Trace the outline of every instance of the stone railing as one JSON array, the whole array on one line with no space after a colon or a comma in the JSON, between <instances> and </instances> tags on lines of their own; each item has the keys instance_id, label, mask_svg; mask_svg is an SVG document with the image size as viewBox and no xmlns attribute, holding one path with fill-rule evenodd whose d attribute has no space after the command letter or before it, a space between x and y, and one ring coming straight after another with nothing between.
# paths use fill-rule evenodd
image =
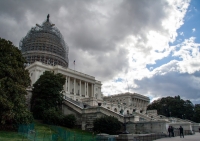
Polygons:
<instances>
[{"instance_id":1,"label":"stone railing","mask_svg":"<svg viewBox=\"0 0 200 141\"><path fill-rule=\"evenodd\" d=\"M66 95L65 100L66 100L71 102L75 104L76 105L81 106L79 107L83 108L83 103L78 101L72 100L74 99L68 98Z\"/></svg>"},{"instance_id":2,"label":"stone railing","mask_svg":"<svg viewBox=\"0 0 200 141\"><path fill-rule=\"evenodd\" d=\"M142 114L138 113L134 113L131 115L123 115L106 108L99 106L95 106L91 107L88 105L86 105L85 109L83 103L76 101L73 100L69 98L67 98L64 102L65 105L67 105L76 111L81 114L87 114L100 113L104 115L111 116L115 117L116 118L121 122L123 123L124 121L125 116L130 122L135 122L135 118L138 117L144 118L146 120L150 120L152 119Z\"/></svg>"}]
</instances>

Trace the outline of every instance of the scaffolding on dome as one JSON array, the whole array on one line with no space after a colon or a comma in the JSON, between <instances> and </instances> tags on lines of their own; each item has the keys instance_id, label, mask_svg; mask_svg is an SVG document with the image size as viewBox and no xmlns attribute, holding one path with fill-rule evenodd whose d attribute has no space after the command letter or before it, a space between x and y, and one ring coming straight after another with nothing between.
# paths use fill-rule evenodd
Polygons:
<instances>
[{"instance_id":1,"label":"scaffolding on dome","mask_svg":"<svg viewBox=\"0 0 200 141\"><path fill-rule=\"evenodd\" d=\"M55 66L56 65L60 65L66 67L68 67L68 54L69 48L67 44L65 42L62 35L59 30L55 27L55 24L52 24L50 20L49 20L47 15L47 20L40 25L36 24L36 26L32 28L31 29L24 38L22 38L19 44L19 48L29 64L36 62L34 61L39 61L43 63Z\"/></svg>"}]
</instances>

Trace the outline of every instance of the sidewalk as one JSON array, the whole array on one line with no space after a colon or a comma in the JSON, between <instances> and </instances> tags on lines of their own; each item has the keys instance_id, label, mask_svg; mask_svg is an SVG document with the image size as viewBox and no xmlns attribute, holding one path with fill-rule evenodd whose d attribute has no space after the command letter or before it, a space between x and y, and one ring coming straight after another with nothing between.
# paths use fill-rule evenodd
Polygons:
<instances>
[{"instance_id":1,"label":"sidewalk","mask_svg":"<svg viewBox=\"0 0 200 141\"><path fill-rule=\"evenodd\" d=\"M170 137L166 138L154 140L157 141L200 141L200 133L197 133L197 132L193 135L187 135L183 137L185 138L180 138L180 136L174 137L168 138Z\"/></svg>"}]
</instances>

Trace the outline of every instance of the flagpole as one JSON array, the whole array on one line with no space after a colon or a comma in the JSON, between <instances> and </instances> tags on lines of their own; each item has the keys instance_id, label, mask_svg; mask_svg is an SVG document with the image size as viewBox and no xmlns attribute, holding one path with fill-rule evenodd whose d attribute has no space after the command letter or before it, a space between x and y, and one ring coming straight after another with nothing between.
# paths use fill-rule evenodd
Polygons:
<instances>
[{"instance_id":1,"label":"flagpole","mask_svg":"<svg viewBox=\"0 0 200 141\"><path fill-rule=\"evenodd\" d=\"M75 70L75 59L74 61L74 72Z\"/></svg>"}]
</instances>

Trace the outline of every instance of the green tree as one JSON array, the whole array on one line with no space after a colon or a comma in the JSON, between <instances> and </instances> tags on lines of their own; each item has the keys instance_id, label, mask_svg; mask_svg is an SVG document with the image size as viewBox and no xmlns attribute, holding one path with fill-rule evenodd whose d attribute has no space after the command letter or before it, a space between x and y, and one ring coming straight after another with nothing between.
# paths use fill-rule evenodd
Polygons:
<instances>
[{"instance_id":1,"label":"green tree","mask_svg":"<svg viewBox=\"0 0 200 141\"><path fill-rule=\"evenodd\" d=\"M194 121L198 123L200 123L200 104L196 104L194 110Z\"/></svg>"},{"instance_id":2,"label":"green tree","mask_svg":"<svg viewBox=\"0 0 200 141\"><path fill-rule=\"evenodd\" d=\"M31 114L28 110L25 102L26 98L25 97L27 94L26 89L30 84L30 80L28 71L26 70L24 65L26 62L22 55L20 50L12 44L13 43L4 39L0 38L0 124L1 128L7 128L9 125L12 129L12 125L16 124L27 123L31 123L33 118Z\"/></svg>"},{"instance_id":3,"label":"green tree","mask_svg":"<svg viewBox=\"0 0 200 141\"><path fill-rule=\"evenodd\" d=\"M93 130L97 132L112 134L114 134L121 129L121 124L118 120L117 118L110 116L106 116L102 117L95 119L93 123L94 127Z\"/></svg>"},{"instance_id":4,"label":"green tree","mask_svg":"<svg viewBox=\"0 0 200 141\"><path fill-rule=\"evenodd\" d=\"M36 82L33 86L32 96L31 101L31 110L33 113L34 118L38 119L42 119L43 113L44 111L49 109L51 108L55 108L56 111L59 111L61 109L63 98L63 86L65 83L66 79L62 74L58 73L59 74L54 74L54 72L46 71L45 71Z\"/></svg>"},{"instance_id":5,"label":"green tree","mask_svg":"<svg viewBox=\"0 0 200 141\"><path fill-rule=\"evenodd\" d=\"M184 100L179 97L181 96L170 97L170 96L168 97L161 98L159 99L154 101L150 104L148 105L147 110L153 110L153 109L157 110L157 111L159 115L163 115L168 117L170 116L180 118L186 119L193 120L194 112L194 106L190 100Z\"/></svg>"}]
</instances>

